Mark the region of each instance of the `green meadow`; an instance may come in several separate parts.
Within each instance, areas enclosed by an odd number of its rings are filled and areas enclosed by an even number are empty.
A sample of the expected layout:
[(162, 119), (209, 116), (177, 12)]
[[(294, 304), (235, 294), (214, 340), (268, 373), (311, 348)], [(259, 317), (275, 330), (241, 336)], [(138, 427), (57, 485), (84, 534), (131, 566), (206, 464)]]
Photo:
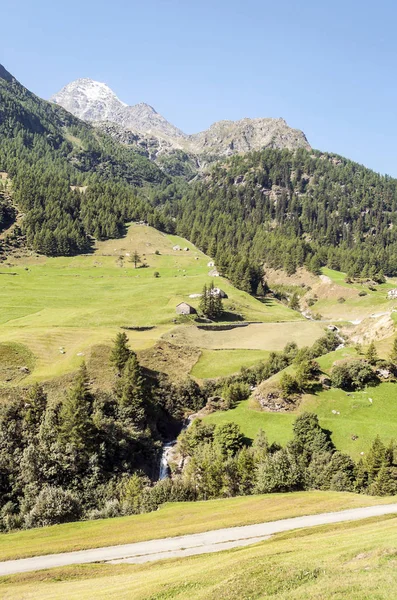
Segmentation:
[(202, 532), (235, 526), (240, 526), (311, 514), (390, 503), (395, 500), (391, 497), (378, 498), (346, 492), (320, 491), (298, 492), (245, 496), (193, 502), (170, 502), (162, 505), (157, 511), (144, 514), (87, 521), (81, 521), (1, 534), (0, 539), (0, 560), (8, 560), (44, 554), (49, 554), (122, 544)]
[[(24, 352), (32, 353), (36, 365), (27, 380), (42, 380), (58, 376), (76, 369), (83, 356), (89, 356), (92, 347), (99, 344), (110, 344), (120, 327), (131, 328), (126, 330), (133, 348), (137, 350), (151, 347), (165, 333), (175, 327), (175, 320), (183, 326), (192, 322), (189, 317), (177, 318), (175, 306), (184, 300), (197, 308), (199, 299), (190, 299), (189, 295), (200, 293), (204, 284), (211, 283), (209, 258), (184, 239), (165, 235), (150, 227), (130, 225), (125, 238), (98, 243), (93, 254), (73, 257), (51, 258), (33, 256), (13, 259), (12, 263), (2, 264), (0, 268), (0, 344), (13, 342), (26, 347)], [(225, 279), (217, 278), (216, 283), (229, 295), (223, 306), (232, 318), (237, 314), (248, 321), (263, 322), (299, 320), (301, 316), (276, 301), (264, 303), (235, 288)], [(138, 251), (142, 262), (137, 269), (131, 261), (133, 252)], [(245, 357), (241, 356), (241, 362), (235, 359), (233, 369), (245, 363)], [(133, 330), (140, 327), (149, 327), (153, 329), (142, 331)], [(175, 244), (188, 250), (173, 250)]]
[(203, 349), (199, 359), (191, 371), (191, 375), (199, 379), (213, 378), (231, 375), (236, 373), (243, 367), (250, 367), (264, 360), (269, 356), (269, 352), (264, 350), (247, 350), (243, 349), (221, 350), (223, 349), (213, 350)]
[[(319, 416), (321, 426), (330, 431), (332, 439), (338, 449), (349, 454), (356, 459), (366, 452), (377, 435), (387, 444), (392, 439), (397, 437), (396, 427), (397, 417), (397, 384), (384, 382), (375, 387), (368, 387), (364, 390), (349, 393), (339, 389), (322, 390), (318, 393), (305, 395), (295, 411), (286, 413), (265, 412), (259, 409), (257, 402), (252, 399), (241, 402), (233, 410), (215, 412), (203, 418), (206, 422), (217, 424), (233, 421), (238, 424), (246, 437), (253, 439), (261, 428), (265, 431), (270, 442), (284, 444), (292, 438), (292, 425), (297, 416), (305, 411), (314, 412)], [(318, 361), (323, 372), (328, 373), (335, 361), (353, 357), (357, 355), (353, 348), (343, 348), (319, 358)], [(274, 382), (279, 379), (280, 373), (273, 378)], [(292, 371), (293, 367), (288, 367), (287, 371)]]

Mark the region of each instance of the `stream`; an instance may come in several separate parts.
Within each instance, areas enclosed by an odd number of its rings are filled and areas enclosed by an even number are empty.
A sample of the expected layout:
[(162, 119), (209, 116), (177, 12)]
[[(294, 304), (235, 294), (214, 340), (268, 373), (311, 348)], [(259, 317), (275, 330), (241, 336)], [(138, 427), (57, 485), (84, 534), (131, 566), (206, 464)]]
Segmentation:
[(160, 461), (159, 480), (163, 480), (169, 477), (170, 469), (168, 463), (168, 456), (176, 442), (176, 440), (169, 442), (164, 444)]
[[(170, 475), (169, 456), (173, 448), (177, 442), (177, 439), (164, 443), (161, 456), (159, 468), (159, 480), (167, 479)], [(190, 426), (192, 422), (197, 415), (193, 414), (186, 419), (184, 424), (181, 429), (179, 435)]]

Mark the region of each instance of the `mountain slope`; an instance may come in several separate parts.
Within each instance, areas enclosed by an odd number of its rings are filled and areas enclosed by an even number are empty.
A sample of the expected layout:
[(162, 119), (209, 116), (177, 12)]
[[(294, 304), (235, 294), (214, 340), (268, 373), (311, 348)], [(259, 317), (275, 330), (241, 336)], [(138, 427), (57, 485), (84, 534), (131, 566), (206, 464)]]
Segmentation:
[[(24, 214), (23, 229), (30, 247), (47, 254), (68, 254), (87, 250), (90, 246), (90, 234), (100, 238), (115, 237), (121, 234), (124, 222), (132, 218), (149, 218), (153, 211), (149, 205), (137, 199), (131, 186), (140, 186), (146, 183), (159, 183), (168, 180), (163, 172), (145, 157), (119, 143), (80, 120), (59, 106), (42, 100), (23, 87), (5, 68), (0, 67), (0, 170), (8, 173), (12, 181), (13, 200)], [(89, 185), (85, 195), (74, 189)]]
[(382, 270), (387, 275), (397, 276), (397, 180), (376, 173), (356, 163), (335, 155), (301, 149), (296, 151), (267, 149), (232, 158), (215, 165), (210, 174), (181, 194), (179, 201), (174, 202), (167, 208), (176, 219), (178, 231), (210, 255), (216, 257), (217, 267), (232, 278), (234, 283), (254, 293), (257, 280), (251, 266), (262, 262), (276, 269), (283, 267), (289, 274), (304, 263), (317, 275), (322, 265), (349, 273), (352, 277), (375, 278)]
[(200, 154), (205, 152), (222, 156), (228, 156), (238, 153), (244, 153), (269, 147), (281, 149), (294, 149), (301, 148), (310, 149), (310, 146), (303, 132), (289, 127), (284, 119), (259, 118), (255, 119), (246, 118), (238, 121), (220, 121), (215, 123), (207, 130), (189, 137), (189, 150)]
[(292, 150), (300, 148), (311, 149), (303, 131), (290, 128), (283, 119), (261, 118), (236, 121), (220, 121), (212, 125), (208, 130), (192, 135), (186, 135), (167, 121), (145, 102), (134, 106), (128, 106), (121, 102), (107, 85), (88, 79), (79, 79), (67, 85), (50, 99), (81, 119), (95, 123), (99, 128), (123, 143), (142, 150), (152, 160), (159, 163), (170, 174), (189, 176), (196, 171), (223, 157), (265, 148), (286, 148)]
[(185, 136), (179, 129), (172, 125), (163, 117), (147, 104), (141, 103), (134, 106), (129, 106), (120, 100), (116, 95), (107, 85), (88, 78), (83, 78), (71, 82), (50, 98), (51, 102), (58, 104), (79, 118), (88, 121), (107, 121), (118, 124), (126, 129), (130, 129), (142, 133), (155, 134), (169, 136), (177, 138)]

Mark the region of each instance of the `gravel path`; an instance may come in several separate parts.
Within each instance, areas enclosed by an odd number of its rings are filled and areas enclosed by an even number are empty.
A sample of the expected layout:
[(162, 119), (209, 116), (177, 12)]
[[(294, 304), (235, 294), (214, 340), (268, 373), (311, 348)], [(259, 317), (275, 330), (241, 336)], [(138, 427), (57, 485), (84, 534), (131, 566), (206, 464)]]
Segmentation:
[(392, 504), (352, 509), (336, 512), (305, 516), (246, 526), (221, 529), (202, 533), (115, 546), (64, 553), (0, 562), (0, 576), (77, 564), (100, 562), (119, 563), (143, 563), (168, 558), (187, 556), (219, 551), (237, 547), (245, 546), (268, 539), (273, 534), (297, 529), (347, 521), (352, 521), (391, 514), (397, 514), (397, 504)]

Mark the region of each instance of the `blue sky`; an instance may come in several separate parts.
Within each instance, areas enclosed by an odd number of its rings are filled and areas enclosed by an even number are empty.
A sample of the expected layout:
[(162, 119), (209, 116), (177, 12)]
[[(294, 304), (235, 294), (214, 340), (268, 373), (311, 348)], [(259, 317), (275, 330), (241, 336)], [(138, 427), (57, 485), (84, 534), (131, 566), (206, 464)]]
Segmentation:
[(107, 83), (123, 101), (132, 104), (143, 101), (152, 105), (170, 121), (188, 133), (203, 130), (216, 120), (263, 116), (284, 117), (291, 126), (303, 129), (313, 147), (338, 153), (358, 161), (378, 171), (397, 176), (397, 82), (396, 78), (397, 38), (396, 34), (397, 6), (391, 1), (334, 0), (329, 3), (312, 0), (297, 2), (282, 0), (270, 2), (266, 0), (160, 0), (134, 1), (72, 0), (62, 3), (45, 0), (2, 0), (2, 13), (9, 26), (2, 28), (0, 43), (0, 61), (27, 87), (45, 99), (70, 81), (79, 77), (90, 77)]

